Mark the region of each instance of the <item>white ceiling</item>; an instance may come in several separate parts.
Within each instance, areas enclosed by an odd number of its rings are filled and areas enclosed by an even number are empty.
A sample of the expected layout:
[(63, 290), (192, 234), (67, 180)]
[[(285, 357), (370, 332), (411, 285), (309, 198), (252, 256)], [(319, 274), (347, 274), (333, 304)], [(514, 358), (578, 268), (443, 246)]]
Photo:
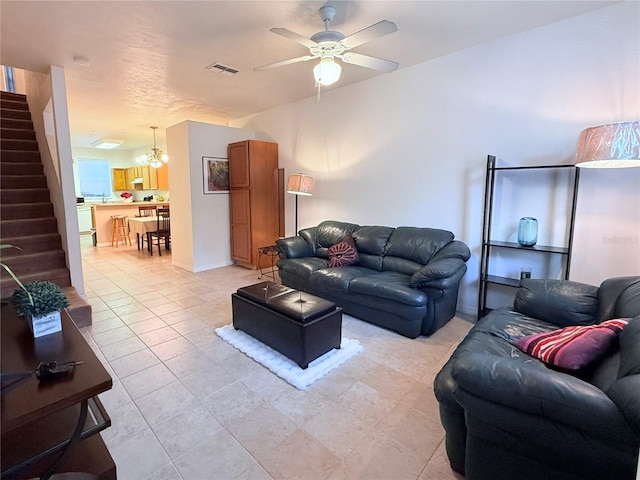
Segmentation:
[[(324, 4), (335, 6), (337, 13), (331, 27), (348, 35), (384, 19), (396, 22), (397, 32), (357, 47), (353, 51), (397, 61), (401, 69), (462, 49), (610, 5), (613, 1), (479, 1), (312, 1), (12, 1), (2, 0), (0, 4), (1, 64), (45, 73), (50, 64), (65, 67), (72, 145), (87, 147), (100, 138), (120, 139), (126, 142), (119, 148), (127, 150), (148, 146), (152, 140), (150, 125), (159, 125), (158, 141), (163, 140), (165, 128), (187, 119), (221, 124), (280, 105), (315, 95), (311, 61), (258, 72), (253, 71), (254, 67), (307, 54), (307, 48), (268, 31), (273, 27), (283, 27), (308, 37), (324, 28), (317, 11)], [(345, 65), (339, 82), (328, 88), (338, 88), (381, 74), (355, 65)], [(237, 75), (229, 77), (204, 70), (212, 62), (219, 62), (239, 70)], [(72, 60), (75, 55), (90, 59), (90, 66), (79, 66)]]

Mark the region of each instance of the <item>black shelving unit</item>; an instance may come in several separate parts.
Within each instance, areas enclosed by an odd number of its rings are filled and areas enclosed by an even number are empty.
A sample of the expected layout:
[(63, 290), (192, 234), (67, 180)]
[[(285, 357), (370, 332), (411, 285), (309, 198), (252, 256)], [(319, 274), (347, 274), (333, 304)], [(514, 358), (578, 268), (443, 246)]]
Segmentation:
[[(573, 165), (506, 166), (502, 167), (496, 166), (496, 156), (491, 155), (487, 157), (483, 219), (482, 242), (479, 283), (478, 320), (488, 312), (487, 305), (487, 296), (490, 285), (500, 285), (510, 287), (519, 287), (520, 278), (512, 278), (493, 275), (489, 274), (490, 260), (494, 249), (511, 249), (562, 255), (564, 259), (564, 278), (569, 279), (572, 248), (579, 177), (579, 169)], [(542, 170), (544, 169), (572, 169), (573, 175), (572, 202), (569, 222), (569, 234), (567, 244), (563, 246), (555, 246), (537, 245), (530, 247), (525, 247), (517, 243), (496, 240), (491, 237), (491, 230), (494, 211), (494, 194), (496, 175), (502, 171), (515, 171)]]

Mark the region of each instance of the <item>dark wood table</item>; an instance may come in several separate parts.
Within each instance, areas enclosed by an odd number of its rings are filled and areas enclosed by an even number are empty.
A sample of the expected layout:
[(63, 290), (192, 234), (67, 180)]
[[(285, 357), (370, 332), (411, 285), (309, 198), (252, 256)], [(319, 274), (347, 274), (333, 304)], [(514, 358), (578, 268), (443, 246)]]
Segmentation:
[[(112, 379), (65, 311), (61, 313), (62, 331), (34, 339), (25, 320), (18, 317), (12, 304), (2, 301), (0, 323), (2, 389), (0, 393), (1, 403), (1, 479), (47, 477), (53, 473), (66, 472), (87, 472), (102, 480), (116, 479), (115, 465), (98, 432), (110, 426), (110, 420), (96, 395), (112, 388)], [(40, 382), (34, 374), (39, 362), (83, 361), (75, 369), (74, 373), (63, 378)], [(20, 374), (28, 375), (20, 379)]]

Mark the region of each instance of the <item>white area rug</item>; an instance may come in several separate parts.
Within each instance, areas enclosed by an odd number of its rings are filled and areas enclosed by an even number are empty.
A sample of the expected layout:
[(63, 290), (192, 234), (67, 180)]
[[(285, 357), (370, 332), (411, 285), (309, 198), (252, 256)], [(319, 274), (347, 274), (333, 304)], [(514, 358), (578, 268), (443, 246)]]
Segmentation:
[(231, 345), (264, 366), (283, 379), (301, 391), (363, 350), (363, 348), (357, 340), (353, 340), (343, 337), (341, 341), (341, 348), (332, 350), (310, 363), (306, 370), (301, 369), (297, 364), (288, 358), (244, 332), (237, 330), (231, 324), (216, 329), (216, 333), (224, 340)]

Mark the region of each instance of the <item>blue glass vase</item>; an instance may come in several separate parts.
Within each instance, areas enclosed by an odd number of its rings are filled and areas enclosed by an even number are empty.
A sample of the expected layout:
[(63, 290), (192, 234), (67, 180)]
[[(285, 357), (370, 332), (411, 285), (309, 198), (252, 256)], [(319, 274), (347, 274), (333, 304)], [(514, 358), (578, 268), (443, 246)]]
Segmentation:
[(519, 220), (518, 231), (518, 243), (523, 246), (533, 246), (537, 243), (538, 227), (538, 222), (536, 218), (530, 217), (524, 217)]

